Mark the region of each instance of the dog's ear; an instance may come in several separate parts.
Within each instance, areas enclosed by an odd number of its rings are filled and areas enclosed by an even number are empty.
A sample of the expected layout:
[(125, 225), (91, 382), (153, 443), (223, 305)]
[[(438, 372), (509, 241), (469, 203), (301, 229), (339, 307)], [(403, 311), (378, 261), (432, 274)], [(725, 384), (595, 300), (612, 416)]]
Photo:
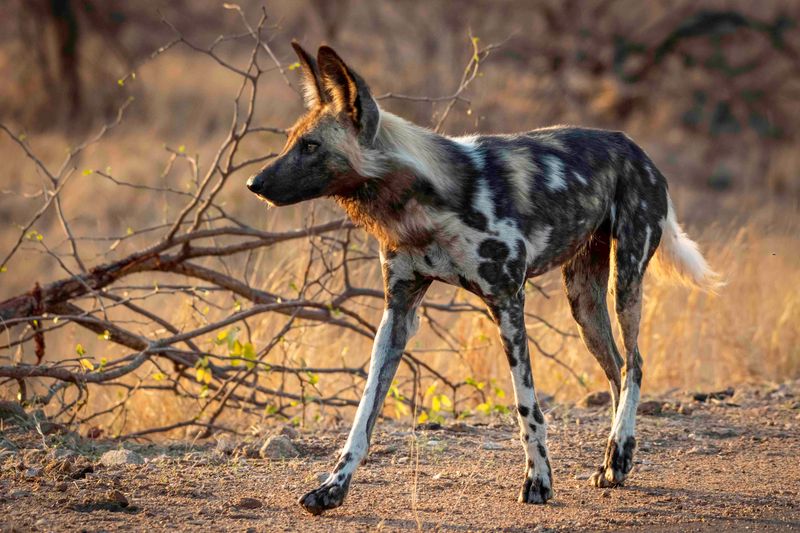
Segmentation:
[(326, 94), (321, 83), (317, 63), (313, 57), (305, 51), (297, 41), (293, 40), (291, 44), (298, 57), (302, 76), (301, 84), (303, 92), (303, 96), (306, 109), (311, 109), (325, 102), (326, 100)]
[(352, 122), (358, 132), (359, 141), (366, 145), (370, 145), (376, 136), (379, 120), (379, 109), (366, 83), (356, 72), (349, 68), (333, 49), (327, 46), (320, 46), (317, 58), (322, 85), (336, 112), (346, 114)]

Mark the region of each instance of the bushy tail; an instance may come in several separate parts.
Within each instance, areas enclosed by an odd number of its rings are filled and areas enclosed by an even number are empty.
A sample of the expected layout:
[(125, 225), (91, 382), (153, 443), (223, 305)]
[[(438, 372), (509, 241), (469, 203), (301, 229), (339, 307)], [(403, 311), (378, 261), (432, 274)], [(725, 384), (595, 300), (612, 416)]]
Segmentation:
[(725, 285), (720, 276), (712, 270), (702, 255), (696, 243), (690, 239), (680, 226), (677, 220), (671, 198), (668, 197), (668, 211), (666, 219), (662, 223), (662, 235), (660, 244), (651, 263), (651, 271), (659, 278), (676, 280), (688, 286), (695, 286), (701, 289), (713, 293)]

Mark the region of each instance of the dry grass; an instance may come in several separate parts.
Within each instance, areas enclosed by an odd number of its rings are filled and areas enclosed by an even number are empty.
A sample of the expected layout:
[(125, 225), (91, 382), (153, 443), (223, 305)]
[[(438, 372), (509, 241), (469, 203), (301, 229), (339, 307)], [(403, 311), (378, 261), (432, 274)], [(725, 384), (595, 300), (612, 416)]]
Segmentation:
[[(661, 102), (656, 113), (645, 108), (612, 127), (628, 130), (674, 178), (672, 192), (679, 216), (690, 235), (700, 243), (708, 260), (728, 281), (717, 297), (648, 280), (640, 339), (644, 361), (644, 393), (655, 394), (674, 388), (704, 389), (754, 380), (780, 380), (800, 374), (800, 214), (797, 195), (775, 196), (773, 190), (798, 191), (796, 149), (776, 149), (765, 176), (756, 176), (758, 155), (744, 150), (728, 152), (724, 161), (741, 170), (742, 182), (725, 193), (710, 192), (703, 186), (712, 170), (705, 166), (706, 151), (674, 125), (672, 103)], [(227, 124), (237, 81), (213, 66), (210, 61), (177, 49), (138, 70), (137, 85), (139, 96), (124, 127), (86, 153), (83, 168), (113, 168), (115, 175), (140, 184), (167, 182), (176, 189), (185, 186), (185, 168), (161, 177), (165, 158), (163, 144), (206, 156), (213, 150)], [(556, 99), (558, 86), (551, 80), (490, 62), (475, 91), (470, 115), (460, 107), (448, 131), (529, 129), (552, 117), (547, 93)], [(116, 187), (96, 175), (78, 177), (64, 193), (65, 206), (77, 234), (87, 236), (124, 234), (128, 228), (140, 228), (168, 220), (176, 206), (137, 191)], [(485, 318), (472, 314), (440, 317), (461, 348), (458, 354), (440, 352), (443, 343), (424, 325), (410, 347), (453, 380), (493, 381), (510, 395), (510, 381), (494, 326)], [(564, 338), (533, 319), (528, 326), (545, 351), (554, 352), (581, 377), (582, 383), (549, 359), (534, 353), (534, 374), (538, 389), (563, 401), (574, 400), (587, 391), (606, 388), (603, 374), (577, 337)], [(301, 336), (289, 334), (271, 362), (301, 362), (316, 366), (361, 365), (369, 357), (369, 341), (331, 329), (311, 330)], [(422, 68), (411, 69), (407, 81), (386, 71), (383, 53), (378, 60), (356, 46), (353, 55), (346, 52), (352, 37), (345, 33), (343, 51), (372, 83), (377, 91), (448, 93), (460, 72), (447, 59), (459, 58), (460, 34), (448, 41), (437, 62), (424, 65), (437, 73), (435, 89), (419, 78)], [(331, 216), (331, 203), (267, 211), (241, 187), (230, 187), (222, 194), (228, 210), (257, 228), (275, 229), (299, 226), (313, 211), (317, 219)], [(99, 418), (96, 424), (109, 426), (110, 434), (183, 420), (193, 403), (147, 391), (139, 391), (132, 402), (126, 419)], [(289, 293), (288, 285), (302, 273), (304, 255), (286, 246), (258, 256), (256, 283), (278, 293)], [(47, 257), (30, 249), (3, 274), (0, 297), (9, 297), (33, 285), (65, 275)], [(539, 281), (551, 298), (529, 291), (528, 310), (574, 335), (576, 331), (560, 287), (559, 273), (550, 273)], [(622, 97), (621, 88), (610, 79), (586, 80), (576, 71), (568, 83), (588, 84), (595, 95), (580, 114), (566, 109), (557, 121), (589, 120), (593, 125), (611, 126), (605, 113), (610, 102)], [(31, 195), (39, 190), (33, 167), (7, 138), (1, 137), (0, 154), (4, 163), (0, 189)], [(299, 99), (277, 79), (261, 91), (259, 120), (264, 124), (287, 126), (300, 111)], [(0, 249), (4, 251), (15, 236), (17, 224), (39, 205), (39, 199), (3, 193), (0, 197)], [(115, 348), (74, 330), (49, 337), (49, 358), (72, 357), (77, 341), (99, 356)], [(32, 136), (31, 144), (47, 161), (57, 161), (75, 139), (53, 132)], [(281, 326), (280, 318), (269, 316), (252, 323), (255, 343)], [(420, 121), (429, 116), (429, 104), (385, 104)], [(251, 157), (279, 147), (280, 138), (265, 136), (245, 147)], [(48, 218), (36, 227), (53, 246), (62, 239), (55, 218)], [(117, 389), (98, 390), (89, 399), (97, 408), (120, 401)], [(375, 260), (358, 274), (365, 284), (380, 288), (378, 266)], [(185, 307), (170, 311), (178, 324), (196, 320), (188, 300)], [(84, 241), (84, 250), (105, 255), (111, 242)], [(318, 385), (329, 392), (353, 385), (348, 381), (325, 380)], [(364, 301), (367, 316), (377, 323), (379, 301)], [(300, 24), (300, 14), (287, 7), (288, 24)], [(143, 245), (141, 240), (123, 244), (114, 254)], [(400, 56), (413, 58), (421, 50), (400, 48)], [(433, 295), (449, 294), (453, 289), (435, 285)], [(24, 361), (31, 357), (30, 348), (13, 356)], [(324, 421), (336, 420), (338, 414), (322, 411)], [(288, 47), (279, 44), (283, 59), (289, 60)], [(131, 282), (149, 284), (145, 275)], [(145, 381), (152, 368), (138, 372)], [(475, 299), (461, 291), (457, 298)], [(240, 425), (258, 421), (249, 416)], [(401, 369), (400, 383), (409, 376)], [(394, 414), (389, 400), (387, 414)]]

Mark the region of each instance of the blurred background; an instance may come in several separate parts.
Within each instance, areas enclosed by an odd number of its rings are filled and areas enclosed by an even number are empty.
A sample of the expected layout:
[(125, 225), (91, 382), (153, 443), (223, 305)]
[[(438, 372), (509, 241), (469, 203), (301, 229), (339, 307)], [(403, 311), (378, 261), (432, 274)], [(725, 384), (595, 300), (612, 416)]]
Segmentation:
[[(264, 34), (291, 84), (267, 61), (258, 88), (255, 124), (288, 128), (302, 111), (290, 42), (294, 37), (309, 49), (328, 42), (368, 81), (375, 95), (397, 94), (428, 97), (434, 100), (382, 99), (381, 106), (423, 125), (435, 125), (448, 104), (434, 99), (453, 95), (474, 52), (473, 45), (504, 44), (480, 62), (479, 74), (455, 103), (442, 129), (448, 134), (512, 132), (561, 123), (624, 130), (644, 148), (668, 178), (680, 221), (729, 283), (718, 297), (647, 281), (641, 338), (646, 395), (800, 376), (800, 14), (798, 1), (593, 0), (436, 2), (344, 0), (238, 2), (248, 21), (268, 13)], [(205, 49), (220, 36), (244, 33), (240, 13), (218, 1), (7, 0), (0, 4), (0, 122), (22, 135), (42, 161), (57, 167), (65, 153), (115, 116), (119, 105), (133, 97), (122, 124), (81, 154), (78, 169), (107, 169), (135, 184), (183, 186), (188, 176), (182, 171), (164, 172), (169, 148), (210, 160), (229, 128), (239, 77), (182, 43), (150, 59), (152, 54), (179, 34)], [(112, 252), (96, 237), (118, 235), (168, 219), (178, 205), (90, 174), (75, 177), (61, 197), (74, 232), (84, 237), (83, 253), (100, 261), (136, 249), (137, 240), (126, 241)], [(547, 296), (530, 291), (528, 309), (572, 335), (565, 337), (530, 325), (544, 352), (555, 353), (570, 370), (534, 352), (534, 374), (540, 392), (568, 402), (606, 386), (602, 372), (582, 345), (561, 292), (558, 271), (538, 281)], [(493, 326), (481, 315), (450, 318), (447, 329), (463, 348), (459, 356), (436, 354), (437, 341), (423, 331), (413, 342), (415, 353), (454, 379), (475, 379), (511, 393), (505, 364)], [(19, 226), (41, 206), (41, 175), (15, 142), (0, 134), (0, 250), (4, 254), (15, 242)], [(268, 211), (244, 189), (245, 172), (219, 196), (226, 210), (255, 228), (274, 230), (301, 226), (312, 211), (321, 219), (335, 217), (331, 202)], [(0, 276), (0, 300), (65, 275), (53, 258), (27, 242)], [(368, 341), (306, 330), (283, 355), (312, 363), (362, 361), (370, 349)], [(263, 256), (259, 282), (285, 286), (302, 266), (283, 261), (295, 252), (290, 249)], [(116, 349), (76, 329), (58, 337), (66, 357), (78, 342), (99, 357)], [(232, 64), (246, 64), (253, 47), (245, 38), (217, 42), (218, 57)], [(144, 398), (138, 421), (127, 421), (128, 431), (170, 417), (170, 405)], [(252, 158), (281, 148), (281, 136), (257, 135), (241, 148)], [(48, 213), (35, 226), (45, 242), (62, 245), (58, 218)], [(31, 346), (5, 350), (3, 356), (17, 362), (34, 360)], [(377, 263), (363, 272), (368, 285), (380, 289)], [(272, 334), (276, 326), (267, 319), (257, 326)], [(58, 359), (58, 345), (51, 341), (48, 358)], [(189, 317), (186, 307), (175, 307), (174, 315)], [(377, 323), (379, 308), (364, 311)], [(102, 392), (91, 401), (111, 402)]]

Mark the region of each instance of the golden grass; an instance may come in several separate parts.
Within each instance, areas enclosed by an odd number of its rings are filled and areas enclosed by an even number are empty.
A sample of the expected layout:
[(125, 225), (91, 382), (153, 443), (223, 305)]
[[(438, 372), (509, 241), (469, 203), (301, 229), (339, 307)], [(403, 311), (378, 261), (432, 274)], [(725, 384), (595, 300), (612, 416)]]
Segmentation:
[[(728, 285), (716, 296), (647, 278), (640, 341), (644, 362), (644, 395), (655, 395), (671, 390), (709, 390), (750, 381), (781, 381), (800, 372), (800, 268), (800, 249), (797, 245), (798, 217), (792, 224), (768, 234), (754, 223), (692, 232), (702, 244), (709, 261), (724, 274)], [(455, 382), (469, 378), (495, 384), (507, 394), (494, 400), (503, 405), (512, 402), (509, 374), (493, 324), (480, 315), (445, 316), (434, 314), (461, 346), (458, 354), (441, 351), (446, 347), (425, 322), (409, 346), (421, 358)], [(583, 384), (558, 364), (532, 350), (534, 378), (539, 393), (553, 394), (558, 401), (575, 401), (588, 391), (606, 389), (605, 376), (578, 337), (564, 338), (535, 320), (528, 320), (529, 330), (545, 350), (552, 352), (582, 378)], [(361, 365), (369, 358), (370, 340), (327, 327), (292, 333), (267, 359), (268, 363), (317, 366)], [(130, 431), (184, 420), (197, 404), (144, 390), (133, 398), (127, 419), (117, 418), (109, 431)], [(551, 296), (548, 300), (535, 291), (529, 291), (527, 310), (548, 320), (551, 324), (575, 335), (576, 329), (562, 292), (559, 273), (551, 273), (538, 280)], [(274, 271), (264, 275), (271, 290), (280, 291), (301, 267), (300, 260), (284, 262), (278, 276)], [(266, 341), (283, 323), (284, 317), (265, 316), (252, 323), (255, 345)], [(322, 376), (318, 390), (328, 393), (347, 387), (353, 379)], [(221, 419), (242, 428), (259, 422), (259, 417), (230, 412)], [(313, 422), (318, 411), (324, 424), (338, 419), (332, 410), (309, 407), (305, 422)], [(120, 396), (108, 389), (90, 398), (96, 408), (118, 401)], [(398, 377), (403, 394), (411, 395), (408, 370), (402, 366)], [(359, 275), (379, 287), (377, 262)], [(375, 324), (380, 316), (379, 302), (371, 301), (365, 314)], [(262, 375), (261, 384), (275, 386), (282, 379), (277, 375)], [(453, 289), (441, 285), (432, 287), (431, 296), (450, 294)], [(390, 398), (385, 412), (389, 417), (398, 415)], [(477, 299), (460, 290), (458, 297), (478, 303)], [(473, 409), (478, 400), (471, 400), (458, 406)], [(289, 390), (298, 390), (298, 382), (289, 377)], [(350, 390), (349, 397), (357, 398), (360, 386)], [(428, 378), (423, 383), (423, 389), (434, 382)], [(438, 392), (449, 394), (439, 383)], [(432, 406), (429, 396), (424, 407)], [(138, 373), (145, 377), (151, 370)]]
[[(716, 296), (647, 279), (640, 342), (644, 363), (644, 394), (656, 394), (672, 389), (708, 389), (754, 380), (778, 381), (800, 375), (800, 214), (796, 200), (774, 197), (762, 189), (797, 191), (796, 149), (780, 148), (762, 181), (754, 178), (756, 156), (742, 149), (728, 157), (749, 175), (744, 182), (768, 185), (741, 187), (725, 193), (711, 193), (701, 187), (711, 170), (704, 167), (707, 152), (681, 135), (663, 104), (655, 113), (639, 113), (617, 128), (628, 130), (674, 178), (671, 192), (680, 219), (690, 236), (699, 242), (708, 261), (728, 282)], [(188, 178), (183, 167), (162, 178), (165, 153), (161, 147), (183, 145), (206, 161), (227, 126), (236, 80), (189, 53), (176, 51), (143, 67), (137, 74), (140, 93), (127, 122), (106, 141), (87, 150), (79, 168), (112, 168), (114, 176), (141, 184), (165, 183), (183, 189)], [(443, 352), (444, 345), (425, 322), (408, 347), (451, 380), (493, 381), (508, 394), (497, 402), (511, 403), (510, 380), (494, 326), (484, 317), (475, 314), (445, 315), (434, 313), (460, 347), (457, 353)], [(123, 235), (128, 228), (140, 228), (160, 222), (182, 207), (159, 197), (116, 187), (95, 175), (77, 177), (64, 193), (64, 205), (76, 233), (83, 235)], [(451, 123), (451, 133), (473, 130), (479, 117), (493, 112), (489, 129), (501, 123), (506, 130), (531, 129), (549, 112), (550, 102), (530, 98), (553, 83), (501, 66), (493, 71), (490, 62), (484, 80), (478, 82), (471, 116), (459, 108)], [(565, 338), (532, 318), (527, 325), (544, 350), (552, 352), (582, 378), (580, 383), (567, 370), (533, 350), (533, 368), (537, 390), (571, 402), (590, 390), (606, 389), (605, 375), (576, 336)], [(369, 357), (370, 340), (324, 327), (289, 333), (266, 362), (320, 366), (362, 365)], [(138, 391), (130, 402), (127, 418), (104, 416), (93, 422), (114, 434), (183, 421), (198, 407), (195, 402), (149, 391)], [(228, 210), (256, 228), (277, 229), (300, 226), (312, 209), (309, 205), (268, 211), (242, 187), (231, 185), (220, 195)], [(289, 283), (300, 278), (306, 257), (295, 244), (262, 253), (256, 258), (254, 283), (277, 293), (290, 294)], [(0, 277), (0, 298), (8, 297), (65, 274), (44, 255), (29, 250)], [(537, 280), (551, 298), (529, 291), (527, 310), (572, 335), (577, 333), (562, 291), (557, 271)], [(258, 123), (286, 127), (301, 110), (297, 96), (278, 81), (261, 89)], [(7, 138), (0, 136), (0, 152), (6, 169), (0, 176), (0, 189), (31, 194), (39, 189), (33, 166)], [(74, 328), (48, 336), (49, 358), (73, 357), (75, 344), (81, 342), (96, 357), (121, 355), (120, 349)], [(40, 205), (40, 199), (0, 194), (0, 251), (16, 238), (15, 227)], [(30, 137), (33, 148), (50, 164), (56, 164), (74, 139), (50, 133)], [(362, 53), (359, 71), (376, 77), (376, 91), (403, 91), (404, 83)], [(264, 344), (286, 319), (270, 315), (251, 321), (254, 345)], [(615, 98), (615, 84), (606, 78), (588, 89), (597, 92), (592, 104), (603, 126), (603, 101)], [(87, 409), (99, 410), (122, 399), (117, 388), (93, 389)], [(244, 146), (245, 159), (279, 147), (282, 138), (263, 135)], [(47, 216), (36, 228), (54, 245), (63, 238), (56, 220)], [(186, 300), (165, 317), (186, 325), (198, 319)], [(358, 277), (367, 286), (380, 288), (378, 263), (363, 265)], [(323, 377), (318, 388), (330, 393), (352, 384), (352, 379)], [(374, 324), (379, 320), (380, 301), (364, 300), (358, 308)], [(105, 253), (110, 243), (81, 242), (86, 258)], [(245, 427), (260, 417), (228, 413), (226, 422)], [(121, 245), (114, 253), (130, 252), (148, 241), (139, 238)], [(408, 370), (402, 366), (399, 378), (404, 394), (409, 395)], [(331, 216), (331, 203), (316, 202), (321, 219)], [(433, 286), (430, 297), (452, 294), (453, 288)], [(151, 384), (153, 368), (144, 368), (136, 375)], [(18, 360), (30, 361), (31, 347), (12, 355)], [(331, 409), (321, 409), (324, 422), (337, 419)], [(459, 72), (455, 69), (438, 79), (449, 84)], [(412, 115), (425, 116), (430, 107), (414, 107)], [(274, 385), (279, 377), (264, 375), (261, 382)], [(136, 276), (130, 283), (150, 283), (148, 276)], [(351, 388), (347, 394), (356, 399), (361, 385)], [(457, 298), (478, 301), (460, 290)], [(392, 416), (394, 403), (390, 400), (385, 413)], [(415, 88), (423, 92), (423, 80), (415, 80)], [(449, 86), (434, 93), (448, 94)], [(410, 103), (396, 104), (408, 111)]]

